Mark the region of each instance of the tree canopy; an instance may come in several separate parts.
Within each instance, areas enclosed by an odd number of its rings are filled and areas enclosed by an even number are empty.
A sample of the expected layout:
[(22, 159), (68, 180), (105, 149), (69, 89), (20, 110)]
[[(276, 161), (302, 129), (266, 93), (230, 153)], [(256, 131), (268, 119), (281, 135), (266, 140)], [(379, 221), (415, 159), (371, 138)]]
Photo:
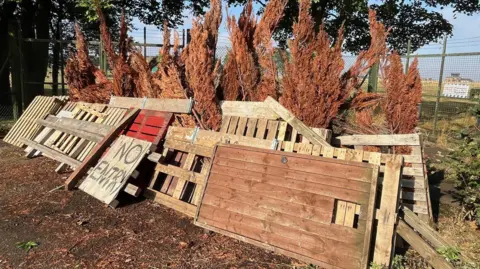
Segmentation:
[[(441, 8), (452, 7), (455, 13), (463, 13), (469, 15), (480, 12), (480, 5), (474, 0), (430, 0), (424, 1), (416, 0), (406, 1), (392, 0), (376, 1), (372, 4), (365, 0), (313, 0), (311, 11), (317, 31), (322, 23), (331, 37), (335, 37), (339, 28), (343, 23), (345, 30), (345, 38), (344, 49), (354, 53), (367, 48), (369, 43), (368, 26), (368, 8), (377, 11), (378, 20), (392, 29), (386, 42), (400, 53), (405, 53), (407, 49), (407, 40), (411, 39), (412, 49), (415, 50), (446, 35), (452, 35), (453, 25), (444, 18), (440, 12), (433, 10)], [(299, 0), (289, 0), (285, 9), (285, 14), (273, 37), (282, 45), (286, 45), (286, 40), (291, 36), (293, 23), (298, 16)], [(228, 0), (229, 5), (244, 5), (249, 0)], [(268, 0), (253, 0), (262, 7), (259, 11), (261, 14)]]

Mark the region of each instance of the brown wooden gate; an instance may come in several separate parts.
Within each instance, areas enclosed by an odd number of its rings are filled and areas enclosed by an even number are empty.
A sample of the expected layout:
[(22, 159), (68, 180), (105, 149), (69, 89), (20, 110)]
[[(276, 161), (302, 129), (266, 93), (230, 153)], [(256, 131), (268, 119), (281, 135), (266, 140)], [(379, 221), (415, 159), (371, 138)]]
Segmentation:
[(212, 166), (206, 185), (204, 196), (199, 207), (195, 221), (196, 225), (287, 255), (328, 268), (367, 268), (370, 249), (371, 232), (374, 215), (374, 206), (379, 166), (369, 164), (238, 146), (225, 145), (217, 147)]

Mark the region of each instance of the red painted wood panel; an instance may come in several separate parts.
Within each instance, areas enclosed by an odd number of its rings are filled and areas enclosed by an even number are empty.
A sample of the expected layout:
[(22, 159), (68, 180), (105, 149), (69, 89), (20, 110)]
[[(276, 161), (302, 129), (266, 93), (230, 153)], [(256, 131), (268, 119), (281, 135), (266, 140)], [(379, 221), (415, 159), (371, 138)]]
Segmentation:
[(134, 120), (134, 122), (125, 130), (124, 134), (127, 136), (151, 142), (157, 147), (160, 142), (165, 136), (167, 132), (169, 126), (173, 120), (173, 113), (161, 112), (160, 111), (146, 110), (145, 109), (140, 111), (140, 112)]

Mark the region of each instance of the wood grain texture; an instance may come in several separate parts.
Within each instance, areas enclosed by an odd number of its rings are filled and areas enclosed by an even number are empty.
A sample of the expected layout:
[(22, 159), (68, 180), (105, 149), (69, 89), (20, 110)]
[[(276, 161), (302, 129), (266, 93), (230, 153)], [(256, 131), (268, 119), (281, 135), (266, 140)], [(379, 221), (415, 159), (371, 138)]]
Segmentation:
[[(304, 155), (237, 146), (218, 146), (213, 160), (213, 164), (207, 180), (203, 198), (200, 202), (195, 223), (208, 229), (212, 228), (225, 234), (238, 236), (248, 241), (252, 240), (261, 245), (268, 245), (268, 248), (295, 257), (308, 257), (301, 259), (329, 268), (367, 268), (371, 230), (373, 222), (378, 166), (355, 162), (323, 158), (306, 155), (308, 151), (313, 149), (313, 145), (305, 144), (310, 146)], [(335, 201), (339, 199), (350, 201), (348, 223), (352, 228), (332, 223)], [(357, 228), (353, 228), (354, 217), (356, 213), (360, 214)], [(356, 212), (356, 204), (363, 206), (364, 210)]]

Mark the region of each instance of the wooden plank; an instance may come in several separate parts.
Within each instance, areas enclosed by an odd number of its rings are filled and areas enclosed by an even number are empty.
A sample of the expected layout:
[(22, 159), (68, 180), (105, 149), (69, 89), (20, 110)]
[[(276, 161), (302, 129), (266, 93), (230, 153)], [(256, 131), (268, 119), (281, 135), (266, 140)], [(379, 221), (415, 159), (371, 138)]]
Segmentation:
[(239, 119), (240, 118), (236, 116), (232, 116), (230, 120), (230, 122), (227, 132), (229, 134), (235, 134), (235, 133)]
[(438, 269), (453, 269), (454, 267), (448, 262), (439, 254), (431, 247), (417, 234), (402, 220), (400, 220), (397, 229), (397, 233), (415, 249), (433, 268)]
[(259, 119), (257, 125), (257, 131), (255, 135), (256, 138), (264, 139), (265, 137), (266, 129), (268, 120), (264, 119)]
[(197, 205), (199, 205), (203, 196), (205, 185), (206, 179), (210, 171), (212, 162), (211, 163), (211, 159), (207, 158), (204, 158), (204, 161), (203, 166), (201, 172), (202, 177), (203, 175), (204, 182), (195, 182), (197, 183), (195, 187), (194, 194), (192, 198), (192, 204)]
[(196, 212), (197, 208), (196, 206), (182, 201), (160, 192), (154, 190), (150, 188), (146, 188), (143, 193), (144, 197), (149, 198), (147, 199), (152, 199), (156, 202), (180, 212), (188, 216), (193, 217), (194, 217)]
[(185, 179), (187, 181), (194, 183), (204, 184), (205, 182), (205, 176), (200, 173), (194, 172), (184, 168), (182, 168), (172, 165), (157, 164), (155, 170), (168, 175)]
[[(427, 215), (419, 215), (419, 216), (425, 223), (429, 223), (431, 220), (433, 223), (433, 217), (431, 209), (431, 205), (429, 189), (428, 179), (426, 171), (426, 164), (422, 163), (423, 164), (411, 164), (411, 165), (413, 169), (417, 169), (422, 171), (422, 175), (425, 183), (423, 188), (414, 189), (415, 195), (415, 196), (419, 196), (424, 199), (413, 199), (416, 201), (422, 202), (426, 206), (429, 211)], [(423, 157), (423, 153), (421, 144), (421, 142), (419, 146), (412, 146), (412, 154), (415, 155), (419, 155)]]
[(71, 158), (66, 155), (62, 153), (49, 148), (38, 143), (24, 138), (20, 138), (19, 141), (26, 145), (27, 145), (41, 152), (46, 156), (55, 160), (66, 163), (70, 165), (75, 167), (80, 165), (81, 163), (75, 159)]
[(420, 145), (420, 138), (418, 134), (396, 134), (392, 135), (361, 135), (341, 136), (337, 137), (333, 143), (339, 145), (343, 145), (366, 146), (368, 145), (373, 146), (398, 146), (405, 145), (407, 146)]
[(395, 225), (397, 217), (397, 212), (399, 200), (400, 181), (403, 162), (403, 157), (399, 156), (394, 156), (387, 162), (385, 171), (384, 182), (388, 182), (388, 184), (382, 184), (382, 194), (380, 202), (380, 208), (377, 212), (378, 222), (374, 254), (373, 261), (379, 265), (385, 265), (389, 268), (392, 258), (392, 250), (394, 245)]
[[(189, 142), (193, 142), (197, 145), (208, 147), (213, 147), (220, 143), (234, 144), (254, 147), (268, 149), (272, 149), (274, 145), (271, 141), (250, 137), (241, 136), (230, 134), (221, 133), (212, 131), (202, 130), (197, 130), (196, 132), (194, 128), (187, 128), (170, 126), (168, 130), (166, 138), (167, 140), (170, 139), (181, 141)], [(196, 141), (192, 141), (193, 138)]]
[(245, 133), (246, 126), (247, 124), (248, 118), (244, 117), (240, 117), (238, 123), (237, 129), (235, 133), (237, 135), (243, 136)]
[(214, 148), (212, 147), (203, 146), (198, 144), (194, 144), (187, 142), (178, 140), (170, 139), (169, 138), (165, 140), (164, 147), (168, 148), (172, 148), (178, 150), (186, 152), (195, 153), (193, 154), (208, 157), (213, 157), (214, 152)]
[(402, 210), (404, 214), (403, 219), (404, 221), (429, 242), (430, 242), (435, 249), (453, 246), (453, 244), (449, 242), (445, 239), (437, 232), (431, 227), (420, 219), (416, 214), (409, 209), (404, 207)]
[(126, 108), (137, 108), (176, 113), (185, 113), (190, 114), (193, 100), (191, 99), (175, 99), (141, 98), (126, 97), (116, 96), (112, 96), (110, 100), (109, 105), (117, 107)]
[(37, 120), (37, 123), (52, 129), (58, 130), (63, 132), (69, 134), (91, 141), (97, 142), (101, 141), (106, 134), (110, 131), (111, 127), (101, 124), (73, 119), (65, 118), (59, 118), (50, 115), (44, 120), (41, 119)]
[(135, 117), (139, 113), (140, 109), (131, 109), (128, 113), (122, 120), (122, 121), (115, 125), (110, 132), (110, 133), (105, 136), (103, 140), (99, 142), (89, 155), (84, 159), (82, 163), (68, 178), (65, 183), (67, 190), (71, 190), (77, 183), (80, 179), (88, 170), (92, 165), (98, 161), (103, 153), (117, 136)]
[(152, 143), (122, 135), (115, 141), (109, 150), (99, 161), (80, 185), (79, 189), (89, 194), (106, 204), (110, 204), (116, 198), (118, 194), (126, 185), (128, 180), (139, 164), (148, 152)]
[[(174, 192), (172, 196), (173, 198), (180, 199), (182, 195), (187, 180), (184, 178), (179, 178)], [(193, 166), (196, 156), (194, 153), (188, 153), (186, 160), (182, 168), (186, 170), (191, 170)]]
[(221, 103), (222, 115), (225, 116), (234, 116), (251, 118), (268, 119), (275, 120), (280, 117), (274, 112), (263, 102), (256, 102), (234, 101), (224, 101)]
[(267, 129), (268, 129), (267, 138), (266, 138), (267, 140), (271, 140), (275, 139), (277, 135), (277, 131), (279, 123), (280, 122), (276, 121), (270, 120), (269, 122), (268, 120)]
[(254, 137), (255, 131), (256, 131), (257, 119), (249, 118), (248, 119), (247, 125), (247, 129), (246, 136), (249, 137)]
[(288, 124), (286, 122), (282, 121), (279, 123), (278, 132), (277, 140), (282, 141), (286, 140), (285, 139), (286, 132)]
[(345, 218), (346, 208), (347, 203), (344, 201), (337, 201), (337, 205), (335, 213), (335, 220), (334, 222), (335, 224), (344, 225)]
[(331, 147), (330, 144), (304, 124), (303, 122), (299, 120), (290, 112), (271, 97), (267, 97), (265, 103), (276, 113), (296, 130), (301, 134), (307, 138), (311, 143), (327, 147)]
[(227, 131), (229, 127), (229, 125), (231, 118), (230, 116), (223, 116), (222, 119), (222, 123), (221, 127), (219, 131), (221, 133), (227, 133)]

